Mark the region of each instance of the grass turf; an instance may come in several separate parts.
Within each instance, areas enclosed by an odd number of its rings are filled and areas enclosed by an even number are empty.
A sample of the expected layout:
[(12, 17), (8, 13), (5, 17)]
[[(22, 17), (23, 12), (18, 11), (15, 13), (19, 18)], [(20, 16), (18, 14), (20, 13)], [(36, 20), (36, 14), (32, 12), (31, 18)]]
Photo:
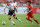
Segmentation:
[[(10, 25), (12, 24), (9, 20), (7, 15), (0, 15), (0, 27), (40, 27), (38, 24), (37, 26), (37, 23), (31, 18), (30, 18), (33, 22), (33, 24), (31, 24), (31, 22), (27, 20), (26, 19), (26, 14), (17, 14), (19, 15), (15, 15), (20, 19), (21, 19), (22, 23), (21, 23), (17, 20), (12, 17), (11, 16), (12, 19), (15, 23), (15, 25)], [(39, 22), (40, 24), (40, 14), (34, 14), (35, 20), (36, 18)], [(6, 23), (6, 25), (2, 25), (2, 21), (5, 21)]]

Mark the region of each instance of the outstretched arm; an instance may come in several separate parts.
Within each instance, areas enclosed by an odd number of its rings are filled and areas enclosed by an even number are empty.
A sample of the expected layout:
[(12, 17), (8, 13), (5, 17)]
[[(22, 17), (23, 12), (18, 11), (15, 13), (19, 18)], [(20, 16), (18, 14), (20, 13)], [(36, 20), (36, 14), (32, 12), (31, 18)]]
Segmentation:
[(28, 10), (27, 8), (24, 12)]
[(6, 14), (5, 11), (6, 8), (4, 8), (4, 14)]
[(14, 7), (16, 10), (17, 13), (17, 9), (15, 5)]
[(28, 11), (31, 12), (32, 12), (32, 10)]

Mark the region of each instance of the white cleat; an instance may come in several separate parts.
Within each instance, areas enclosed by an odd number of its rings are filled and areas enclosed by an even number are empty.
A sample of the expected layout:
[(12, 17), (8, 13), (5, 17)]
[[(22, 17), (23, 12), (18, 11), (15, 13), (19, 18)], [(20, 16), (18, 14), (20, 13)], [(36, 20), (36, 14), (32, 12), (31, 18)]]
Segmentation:
[(15, 25), (15, 23), (11, 24), (14, 25)]
[(15, 25), (14, 23), (13, 25)]

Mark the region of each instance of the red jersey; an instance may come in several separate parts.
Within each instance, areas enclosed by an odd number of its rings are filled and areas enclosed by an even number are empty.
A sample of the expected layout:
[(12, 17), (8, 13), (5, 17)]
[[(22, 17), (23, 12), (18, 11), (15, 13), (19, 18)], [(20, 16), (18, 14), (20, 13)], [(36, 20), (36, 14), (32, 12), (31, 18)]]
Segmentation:
[[(32, 10), (32, 6), (30, 5), (27, 6), (28, 11), (27, 12), (31, 10)], [(29, 13), (33, 13), (31, 12), (33, 11), (29, 12)]]
[(32, 10), (32, 6), (31, 5), (26, 7), (28, 8), (27, 12), (28, 12), (26, 16), (33, 18), (34, 16), (33, 17), (33, 12), (32, 11), (30, 12), (28, 11)]

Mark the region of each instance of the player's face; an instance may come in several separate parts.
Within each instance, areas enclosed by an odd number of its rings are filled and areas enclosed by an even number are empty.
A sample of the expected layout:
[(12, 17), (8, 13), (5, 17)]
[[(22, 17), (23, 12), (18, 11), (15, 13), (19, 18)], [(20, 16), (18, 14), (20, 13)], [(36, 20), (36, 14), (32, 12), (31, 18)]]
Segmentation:
[(31, 5), (29, 4), (31, 3), (27, 2), (28, 5)]
[(9, 6), (9, 3), (6, 4)]

